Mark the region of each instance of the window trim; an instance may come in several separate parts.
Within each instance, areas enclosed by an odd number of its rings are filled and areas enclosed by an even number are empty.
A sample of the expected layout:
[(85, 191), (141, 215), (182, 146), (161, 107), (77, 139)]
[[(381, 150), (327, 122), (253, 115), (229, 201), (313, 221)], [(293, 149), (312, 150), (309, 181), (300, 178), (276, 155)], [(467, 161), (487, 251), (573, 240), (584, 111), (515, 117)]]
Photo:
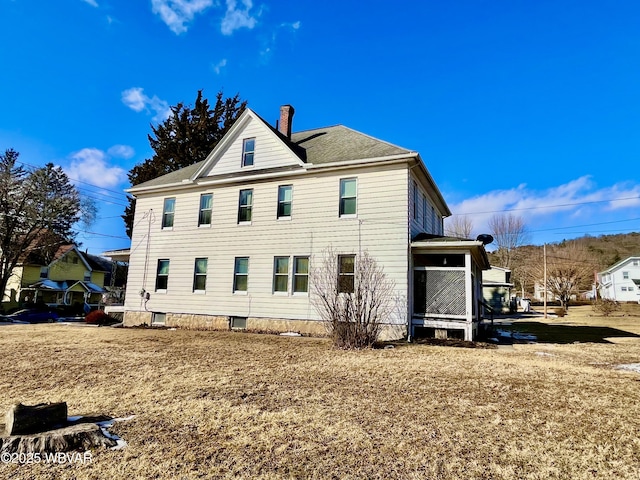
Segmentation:
[[(198, 215), (198, 228), (210, 228), (212, 224), (213, 202), (213, 193), (204, 193), (200, 195), (200, 201)], [(202, 204), (203, 198), (208, 196), (212, 197), (211, 198), (211, 206), (208, 208), (203, 208)], [(209, 211), (209, 223), (203, 223), (202, 218), (203, 213)]]
[[(309, 279), (310, 261), (310, 257), (305, 255), (302, 255), (293, 257), (292, 274), (292, 294), (295, 295), (306, 296), (309, 292)], [(301, 289), (300, 291), (296, 290), (296, 277), (301, 276), (306, 277), (306, 290), (302, 291)], [(297, 259), (306, 259), (307, 263), (307, 273), (298, 273), (297, 264)]]
[[(163, 203), (163, 209), (162, 220), (161, 224), (163, 230), (173, 230), (175, 221), (175, 213), (176, 197), (165, 197)], [(167, 202), (172, 200), (172, 210), (170, 211), (167, 210)], [(167, 219), (170, 215), (171, 221), (171, 225), (168, 225)]]
[[(170, 263), (170, 259), (162, 258), (163, 259), (158, 259), (157, 264), (156, 274), (155, 287), (155, 292), (160, 293), (165, 293), (168, 289), (168, 283)], [(167, 273), (161, 275), (160, 270), (161, 262), (167, 262)], [(158, 288), (160, 277), (165, 278), (166, 284), (164, 288)]]
[[(350, 294), (355, 293), (355, 286), (356, 258), (356, 254), (339, 254), (338, 257), (338, 266), (337, 264), (338, 272), (337, 279), (338, 283), (337, 288), (339, 294), (345, 293)], [(342, 272), (341, 268), (342, 264), (341, 260), (344, 258), (353, 258), (353, 272)], [(341, 279), (348, 276), (352, 278), (352, 285), (349, 291), (347, 290), (343, 290)]]
[[(288, 184), (284, 185), (278, 185), (278, 192), (277, 207), (276, 218), (279, 220), (290, 220), (292, 216), (293, 189), (293, 184)], [(288, 201), (280, 199), (280, 193), (286, 188), (288, 188), (290, 192), (290, 200)], [(281, 214), (281, 205), (286, 205), (287, 203), (289, 206), (289, 215)]]
[[(201, 294), (206, 293), (206, 286), (208, 270), (208, 257), (197, 257), (194, 261), (194, 268), (193, 283), (192, 292)], [(203, 259), (205, 263), (205, 268), (203, 273), (197, 271), (198, 261), (202, 261)], [(197, 280), (200, 277), (204, 277), (204, 288), (200, 289), (196, 288)]]
[[(234, 269), (233, 286), (232, 290), (234, 294), (246, 295), (248, 292), (248, 287), (249, 265), (250, 257), (234, 257)], [(246, 273), (238, 273), (238, 264), (239, 260), (243, 260), (246, 259), (247, 266), (246, 267)], [(245, 277), (246, 290), (241, 290), (237, 289), (238, 281), (238, 277)]]
[[(243, 225), (248, 225), (252, 223), (253, 198), (253, 194), (254, 188), (250, 188), (248, 189), (242, 189), (239, 191), (238, 204), (238, 214), (237, 223), (240, 225), (245, 224)], [(243, 192), (251, 192), (251, 203), (244, 205), (242, 203), (242, 196)], [(243, 207), (248, 213), (249, 220), (241, 220), (241, 214)]]
[[(246, 168), (253, 167), (255, 163), (255, 144), (256, 138), (254, 137), (244, 138), (243, 141), (242, 155), (241, 166), (242, 168)], [(251, 141), (253, 142), (253, 146), (252, 150), (247, 150), (247, 144)], [(251, 163), (247, 163), (247, 159), (250, 154)]]
[[(341, 178), (339, 184), (339, 218), (353, 218), (357, 217), (358, 211), (358, 177), (347, 177), (345, 178)], [(354, 196), (344, 196), (344, 198), (342, 194), (343, 188), (343, 184), (349, 181), (355, 181), (355, 189), (356, 191)], [(344, 213), (345, 208), (344, 205), (344, 201), (348, 199), (355, 199), (355, 213)]]
[[(289, 283), (290, 261), (290, 256), (274, 256), (273, 267), (272, 290), (272, 294), (277, 295), (289, 295)], [(278, 277), (286, 277), (285, 290), (278, 290), (276, 289)], [(277, 268), (278, 264), (278, 260), (286, 260), (286, 273), (278, 273)]]

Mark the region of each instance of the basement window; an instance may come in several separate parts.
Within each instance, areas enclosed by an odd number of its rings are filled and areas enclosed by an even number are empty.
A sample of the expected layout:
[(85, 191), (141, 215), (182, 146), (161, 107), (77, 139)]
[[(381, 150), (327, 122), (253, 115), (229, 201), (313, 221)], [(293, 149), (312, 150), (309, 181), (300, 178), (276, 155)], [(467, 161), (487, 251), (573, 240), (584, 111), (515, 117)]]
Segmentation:
[(247, 328), (247, 317), (233, 316), (231, 317), (230, 318), (230, 328), (232, 329), (239, 330), (243, 330)]

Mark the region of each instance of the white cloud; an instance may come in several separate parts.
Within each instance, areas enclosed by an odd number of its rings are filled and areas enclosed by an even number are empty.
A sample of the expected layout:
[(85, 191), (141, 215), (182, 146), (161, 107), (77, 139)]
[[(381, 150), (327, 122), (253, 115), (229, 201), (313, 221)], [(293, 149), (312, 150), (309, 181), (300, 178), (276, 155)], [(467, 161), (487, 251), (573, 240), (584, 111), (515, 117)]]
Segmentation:
[(250, 29), (254, 28), (257, 22), (256, 18), (249, 13), (253, 5), (251, 0), (241, 0), (245, 8), (237, 8), (237, 0), (226, 0), (227, 9), (221, 24), (221, 33), (224, 35), (230, 35), (237, 29), (245, 27)]
[(607, 212), (640, 207), (640, 185), (629, 182), (619, 183), (609, 187), (598, 188), (590, 176), (583, 176), (569, 182), (541, 191), (528, 188), (525, 183), (514, 188), (505, 190), (494, 190), (449, 206), (454, 215), (465, 215), (473, 221), (475, 231), (488, 231), (487, 225), (490, 218), (497, 213), (508, 212), (523, 217), (527, 223), (536, 222), (541, 226), (546, 222), (561, 225), (565, 222), (557, 215), (563, 215), (565, 219), (578, 219), (582, 220), (601, 219)]
[(94, 7), (99, 7), (98, 2), (97, 4), (96, 0), (81, 0), (88, 4)]
[(227, 59), (223, 59), (216, 64), (212, 66), (213, 69), (216, 74), (220, 74), (223, 67), (225, 67), (227, 64)]
[[(127, 175), (125, 170), (116, 166), (110, 166), (107, 162), (109, 157), (104, 151), (94, 148), (85, 148), (71, 155), (71, 164), (66, 170), (70, 179), (84, 182), (104, 188), (113, 187), (127, 180)], [(127, 147), (125, 146), (119, 145), (114, 147)], [(128, 147), (132, 152), (131, 147)]]
[(188, 30), (187, 24), (193, 21), (194, 17), (214, 5), (214, 0), (152, 0), (152, 12), (160, 17), (165, 24), (177, 35), (184, 33)]
[(144, 89), (139, 87), (135, 87), (123, 91), (121, 95), (122, 101), (126, 106), (137, 112), (140, 112), (144, 110), (148, 112), (152, 111), (156, 113), (151, 120), (158, 121), (163, 121), (170, 115), (171, 111), (167, 102), (161, 99), (156, 96), (150, 97), (144, 94)]
[(122, 145), (118, 144), (111, 147), (106, 151), (110, 156), (119, 158), (128, 159), (132, 157), (135, 153), (134, 149), (127, 145)]

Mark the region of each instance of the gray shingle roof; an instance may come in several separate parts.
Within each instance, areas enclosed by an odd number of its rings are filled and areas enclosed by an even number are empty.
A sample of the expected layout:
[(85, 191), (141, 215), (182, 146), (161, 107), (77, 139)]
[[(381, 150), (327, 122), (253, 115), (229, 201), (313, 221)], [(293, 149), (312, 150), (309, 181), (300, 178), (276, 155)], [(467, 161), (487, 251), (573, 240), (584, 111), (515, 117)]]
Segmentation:
[(381, 157), (411, 153), (411, 151), (374, 138), (341, 125), (322, 128), (293, 133), (291, 141), (306, 151), (306, 162), (314, 164), (319, 164)]
[[(304, 163), (321, 164), (390, 156), (409, 154), (413, 152), (340, 125), (293, 133), (290, 141), (266, 122), (265, 122)], [(131, 188), (141, 188), (175, 184), (191, 178), (205, 162), (201, 161), (195, 164), (142, 183)]]

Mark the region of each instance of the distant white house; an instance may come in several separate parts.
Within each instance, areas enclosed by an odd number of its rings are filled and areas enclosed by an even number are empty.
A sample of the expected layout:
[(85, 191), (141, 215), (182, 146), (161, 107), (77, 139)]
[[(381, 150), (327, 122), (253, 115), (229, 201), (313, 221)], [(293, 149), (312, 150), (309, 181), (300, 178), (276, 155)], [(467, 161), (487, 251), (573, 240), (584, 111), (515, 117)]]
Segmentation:
[(486, 303), (497, 313), (507, 313), (513, 309), (511, 298), (511, 293), (514, 285), (511, 281), (511, 270), (506, 268), (493, 266), (488, 270), (483, 272), (483, 296)]
[(601, 298), (619, 301), (636, 301), (640, 302), (640, 256), (632, 256), (613, 265), (606, 270), (597, 274), (598, 290)]
[(339, 289), (352, 289), (354, 266), (365, 249), (383, 267), (387, 276), (395, 282), (396, 309), (394, 315), (386, 320), (386, 338), (414, 335), (453, 336), (473, 340), (482, 316), (482, 271), (490, 267), (483, 242), (443, 236), (443, 218), (452, 214), (418, 152), (399, 147), (340, 125), (292, 133), (293, 107), (282, 106), (279, 127), (274, 128), (248, 108), (204, 161), (130, 188), (129, 192), (137, 197), (124, 311), (124, 325), (153, 324), (191, 328), (242, 329), (323, 333), (324, 329), (310, 299), (309, 277), (324, 250), (331, 246), (338, 254)]

